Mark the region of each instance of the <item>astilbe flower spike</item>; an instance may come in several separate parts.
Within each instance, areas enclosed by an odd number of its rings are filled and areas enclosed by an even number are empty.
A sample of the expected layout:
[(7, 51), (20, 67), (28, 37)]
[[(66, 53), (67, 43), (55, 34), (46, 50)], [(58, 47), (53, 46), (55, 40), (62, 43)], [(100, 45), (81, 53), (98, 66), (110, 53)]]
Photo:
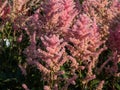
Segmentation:
[[(99, 55), (104, 49), (103, 47), (101, 50), (100, 46), (105, 42), (101, 41), (101, 37), (99, 29), (97, 23), (96, 18), (92, 17), (92, 19), (86, 12), (82, 12), (82, 9), (78, 10), (78, 6), (75, 2), (74, 0), (47, 0), (43, 2), (42, 1), (41, 7), (29, 18), (24, 27), (24, 28), (28, 35), (30, 40), (30, 45), (26, 48), (24, 52), (26, 55), (28, 64), (35, 66), (36, 66), (43, 75), (42, 75), (44, 79), (43, 79), (46, 83), (44, 89), (52, 90), (58, 90), (59, 84), (63, 82), (63, 83), (67, 83), (60, 88), (67, 89), (70, 84), (75, 84), (76, 79), (79, 78), (76, 74), (77, 71), (82, 70), (87, 70), (86, 76), (84, 80), (83, 79), (83, 84), (85, 84), (92, 80), (96, 78), (96, 74), (94, 76), (93, 69), (95, 66), (98, 59)], [(60, 69), (66, 65), (66, 64), (70, 64), (69, 65), (70, 70), (65, 72), (65, 71)], [(65, 74), (68, 72), (69, 74), (67, 78), (61, 78), (61, 75)], [(60, 72), (64, 72), (65, 73), (60, 73)], [(54, 83), (50, 82), (54, 81)]]
[[(118, 24), (117, 27), (115, 27), (111, 29), (110, 28), (110, 32), (107, 43), (108, 48), (111, 50), (111, 56), (109, 56), (109, 58), (103, 63), (99, 69), (99, 73), (102, 73), (103, 69), (105, 69), (105, 73), (108, 75), (117, 76), (118, 72), (119, 74), (118, 64), (120, 61), (119, 62), (120, 58), (120, 47), (119, 49), (120, 41), (120, 35), (119, 37), (120, 29), (120, 24)], [(111, 60), (112, 64), (111, 66), (108, 64)]]
[(48, 36), (50, 37), (47, 36), (41, 37), (41, 39), (43, 43), (45, 48), (46, 48), (46, 52), (42, 50), (39, 48), (38, 51), (41, 55), (41, 59), (42, 57), (43, 59), (47, 64), (48, 66), (49, 64), (49, 68), (51, 68), (55, 71), (60, 69), (61, 68), (59, 67), (63, 65), (65, 61), (63, 60), (65, 60), (63, 56), (63, 58), (61, 58), (64, 54), (65, 51), (64, 46), (66, 45), (64, 41), (61, 39), (59, 39), (59, 36), (53, 35)]
[[(62, 40), (64, 39), (60, 39), (58, 35), (52, 35), (52, 34), (47, 36), (45, 35), (46, 36), (41, 36), (41, 40), (44, 47), (45, 48), (39, 47), (35, 47), (32, 43), (30, 46), (32, 45), (32, 48), (27, 48), (25, 52), (26, 53), (34, 52), (30, 54), (33, 54), (32, 56), (29, 54), (26, 54), (30, 57), (28, 59), (28, 63), (29, 63), (37, 67), (40, 71), (41, 72), (45, 75), (42, 76), (47, 79), (44, 80), (48, 82), (47, 84), (52, 88), (50, 84), (51, 84), (51, 79), (52, 81), (54, 80), (58, 80), (58, 78), (57, 78), (59, 74), (57, 74), (61, 71), (60, 67), (63, 66), (64, 63), (68, 60), (66, 54), (65, 55), (65, 50), (64, 46), (67, 44)], [(35, 59), (38, 58), (40, 59)], [(34, 47), (34, 51), (33, 49)], [(43, 64), (44, 62), (44, 66)], [(52, 77), (51, 75), (52, 73)]]
[(51, 86), (46, 86), (48, 85), (44, 86), (44, 90), (51, 90), (50, 87)]
[(109, 29), (110, 25), (114, 25), (116, 24), (116, 20), (113, 21), (114, 18), (119, 14), (120, 14), (120, 8), (119, 10), (120, 6), (120, 1), (118, 0), (84, 0), (82, 5), (83, 9), (82, 8), (83, 12), (84, 12), (88, 14), (91, 18), (95, 18), (97, 22), (98, 27), (99, 25), (100, 31), (99, 31), (101, 34), (103, 39), (107, 39), (107, 35), (109, 34)]
[[(93, 73), (93, 69), (95, 66), (97, 62), (99, 54), (106, 48), (102, 48), (101, 50), (100, 46), (104, 43), (101, 39), (101, 34), (100, 36), (99, 30), (96, 23), (95, 18), (93, 22), (90, 18), (90, 17), (85, 14), (81, 14), (73, 25), (73, 26), (70, 30), (69, 28), (67, 38), (66, 40), (72, 44), (68, 44), (67, 48), (70, 50), (71, 55), (75, 58), (77, 62), (82, 62), (85, 66), (85, 68), (89, 71), (86, 73), (86, 77), (83, 82), (84, 82), (84, 84), (89, 82), (91, 80), (95, 78), (96, 77)], [(80, 67), (79, 65), (78, 67)]]
[(27, 85), (23, 83), (22, 86), (24, 89), (25, 90), (30, 90), (27, 86)]
[(105, 82), (103, 79), (102, 82), (101, 80), (99, 84), (96, 89), (97, 90), (102, 90), (103, 86)]
[(89, 55), (90, 57), (93, 53), (91, 52), (96, 52), (96, 49), (100, 47), (99, 46), (103, 43), (99, 41), (101, 40), (101, 38), (97, 27), (96, 22), (91, 20), (86, 14), (82, 14), (84, 15), (80, 15), (71, 29), (66, 32), (68, 32), (67, 39), (67, 40), (73, 44), (73, 46), (71, 45), (68, 46), (68, 49), (69, 47), (72, 54), (74, 58), (75, 57), (77, 56), (77, 58), (84, 60), (89, 60)]
[(77, 75), (73, 75), (73, 77), (69, 79), (66, 80), (66, 84), (64, 86), (61, 90), (67, 90), (69, 85), (71, 84), (75, 85), (76, 84), (75, 81), (78, 77)]
[[(115, 76), (115, 77), (119, 74), (119, 70), (118, 65), (120, 61), (120, 47), (119, 49), (120, 41), (120, 35), (119, 37), (120, 29), (120, 24), (118, 24), (117, 27), (111, 28), (110, 27), (110, 32), (107, 43), (107, 47), (110, 49), (111, 53), (111, 55), (109, 55), (108, 59), (103, 63), (102, 64), (98, 70), (97, 74), (98, 72), (98, 74), (103, 73), (103, 70), (105, 70), (105, 74), (109, 76)], [(109, 65), (109, 62), (113, 63), (111, 64), (113, 65)]]
[[(47, 0), (47, 2), (46, 0), (44, 4), (43, 2), (43, 8), (42, 6), (43, 10), (44, 14), (45, 12), (45, 17), (43, 18), (45, 18), (43, 22), (47, 27), (49, 29), (45, 29), (49, 31), (50, 30), (55, 30), (50, 32), (61, 34), (60, 33), (66, 32), (66, 31), (72, 24), (72, 22), (75, 17), (78, 13), (77, 8), (75, 6), (75, 2), (72, 0)], [(57, 30), (56, 28), (57, 26)]]
[(119, 56), (117, 52), (112, 52), (112, 54), (111, 58), (112, 56), (111, 61), (113, 63), (112, 66), (108, 65), (105, 67), (104, 66), (106, 74), (108, 74), (110, 77), (110, 75), (113, 76), (115, 76), (118, 72), (119, 74), (119, 70), (118, 65), (120, 57)]
[(1, 4), (0, 9), (0, 18), (4, 20), (8, 17), (8, 15), (10, 12), (10, 7), (8, 5), (8, 0), (7, 0), (3, 2), (0, 0), (0, 6)]

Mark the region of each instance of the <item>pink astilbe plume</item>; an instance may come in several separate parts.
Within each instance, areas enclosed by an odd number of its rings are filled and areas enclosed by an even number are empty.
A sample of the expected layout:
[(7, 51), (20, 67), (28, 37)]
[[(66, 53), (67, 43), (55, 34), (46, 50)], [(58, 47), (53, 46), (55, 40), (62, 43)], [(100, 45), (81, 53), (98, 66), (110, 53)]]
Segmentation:
[[(42, 74), (43, 80), (47, 83), (44, 87), (45, 90), (58, 90), (63, 88), (63, 90), (67, 90), (68, 89), (70, 84), (71, 84), (75, 85), (76, 79), (80, 77), (76, 75), (76, 72), (82, 71), (86, 70), (86, 76), (83, 80), (83, 84), (85, 84), (92, 80), (96, 78), (96, 76), (93, 72), (93, 68), (95, 68), (99, 55), (104, 49), (104, 47), (99, 47), (104, 43), (101, 38), (100, 30), (97, 24), (98, 24), (96, 17), (92, 17), (92, 19), (89, 14), (88, 16), (88, 11), (84, 11), (84, 9), (82, 13), (82, 9), (79, 5), (77, 0), (47, 0), (43, 2), (42, 1), (40, 8), (37, 9), (32, 16), (30, 16), (26, 22), (26, 23), (23, 28), (26, 32), (29, 37), (29, 39), (30, 45), (25, 49), (24, 53), (26, 54), (27, 58), (27, 63), (31, 65), (36, 66), (37, 68)], [(67, 77), (63, 77), (61, 76), (68, 73)], [(62, 83), (66, 84), (60, 87), (58, 87)], [(63, 69), (65, 65), (69, 66), (63, 70)], [(81, 8), (80, 10), (77, 8)], [(69, 70), (66, 69), (69, 68)]]
[(119, 74), (119, 72), (118, 68), (119, 70), (118, 65), (120, 58), (120, 57), (119, 57), (117, 52), (113, 52), (113, 54), (111, 60), (113, 64), (111, 65), (113, 66), (107, 65), (107, 67), (105, 67), (105, 70), (108, 75), (110, 75), (115, 76), (118, 72)]
[(85, 59), (89, 60), (90, 56), (92, 56), (93, 53), (91, 52), (96, 52), (96, 49), (100, 47), (99, 46), (103, 43), (99, 41), (101, 40), (100, 36), (96, 23), (96, 22), (91, 20), (87, 15), (83, 14), (84, 15), (80, 15), (71, 29), (69, 30), (68, 31), (67, 39), (69, 39), (68, 41), (72, 43), (74, 45), (72, 46), (67, 46), (69, 47), (71, 52), (73, 56), (83, 60), (87, 60)]
[(55, 72), (59, 70), (60, 69), (60, 65), (61, 67), (66, 61), (64, 54), (65, 52), (64, 46), (66, 45), (64, 41), (62, 40), (64, 39), (59, 39), (59, 36), (53, 35), (48, 36), (50, 37), (47, 36), (41, 37), (42, 43), (43, 41), (44, 46), (46, 49), (46, 51), (44, 51), (39, 48), (38, 51), (40, 54), (40, 56), (42, 59), (46, 64), (46, 66), (47, 66)]
[[(115, 82), (120, 82), (115, 78), (120, 76), (119, 63), (120, 65), (120, 0), (0, 0), (0, 28), (2, 32), (0, 32), (0, 49), (2, 53), (7, 55), (6, 52), (8, 51), (12, 52), (13, 51), (18, 53), (12, 53), (16, 56), (12, 59), (19, 59), (14, 63), (18, 63), (18, 67), (23, 72), (21, 72), (25, 77), (24, 79), (26, 84), (23, 83), (21, 88), (26, 90), (35, 89), (47, 90), (71, 90), (75, 87), (75, 90), (83, 90), (92, 89), (96, 87), (96, 90), (102, 90), (104, 84), (105, 82), (105, 90), (107, 86), (117, 88), (117, 85), (111, 85)], [(38, 79), (37, 82), (41, 82), (37, 85), (35, 80), (32, 84), (32, 86), (28, 86), (25, 84), (31, 85), (31, 81), (27, 79), (31, 78)], [(11, 54), (4, 58), (7, 59), (11, 59), (12, 54)], [(4, 40), (7, 40), (10, 45), (6, 47), (5, 43), (8, 42)], [(36, 69), (34, 74), (33, 69)], [(34, 76), (38, 74), (41, 76)], [(1, 47), (5, 47), (6, 49), (2, 48)], [(100, 81), (98, 85), (96, 84)], [(17, 49), (16, 51), (13, 49)]]
[[(86, 78), (84, 79), (83, 84), (87, 83), (91, 80), (96, 78), (96, 77), (93, 73), (93, 69), (95, 66), (97, 62), (99, 54), (106, 48), (102, 48), (101, 50), (100, 46), (104, 43), (101, 39), (101, 34), (100, 36), (99, 30), (96, 23), (95, 19), (92, 21), (89, 16), (88, 16), (85, 14), (81, 14), (77, 19), (75, 23), (73, 24), (72, 28), (71, 28), (67, 31), (66, 42), (67, 40), (70, 44), (67, 45), (67, 47), (70, 51), (71, 54), (73, 58), (75, 58), (78, 63), (82, 62), (82, 64), (84, 64), (86, 69), (88, 70), (86, 74)], [(80, 66), (81, 65), (77, 66), (80, 67)]]
[[(120, 61), (120, 55), (119, 57), (120, 53), (120, 47), (119, 49), (120, 43), (120, 34), (119, 36), (120, 32), (120, 24), (117, 24), (117, 26), (113, 28), (110, 28), (110, 32), (107, 43), (107, 47), (111, 50), (111, 54), (107, 60), (101, 65), (98, 71), (98, 75), (100, 72), (101, 74), (104, 69), (106, 74), (106, 75), (111, 76), (112, 75), (113, 76), (117, 76), (119, 72), (119, 70), (118, 65)], [(112, 65), (109, 65), (109, 62), (112, 62)]]
[(27, 85), (23, 83), (22, 86), (24, 89), (25, 90), (30, 90), (27, 86)]
[[(106, 74), (110, 75), (117, 76), (117, 75), (119, 72), (118, 64), (120, 61), (120, 47), (119, 49), (120, 43), (120, 34), (119, 36), (120, 32), (120, 24), (117, 25), (117, 26), (111, 29), (110, 28), (110, 32), (107, 43), (108, 48), (111, 50), (111, 54), (113, 55), (109, 56), (109, 59), (101, 65), (100, 70), (101, 72), (103, 69), (104, 68), (106, 72)], [(111, 61), (112, 63), (112, 65), (111, 66), (106, 64), (110, 63), (108, 62)]]
[(44, 90), (51, 90), (50, 86), (46, 86), (48, 85), (44, 86)]
[(27, 4), (29, 0), (13, 0), (13, 2), (11, 4), (11, 12), (9, 16), (11, 21), (13, 24), (14, 31), (15, 30), (20, 30), (26, 21), (28, 17), (27, 15), (28, 13), (29, 7), (28, 9)]
[(114, 23), (116, 22), (112, 20), (118, 15), (116, 14), (120, 14), (120, 4), (119, 0), (84, 0), (82, 5), (83, 9), (83, 12), (87, 13), (91, 18), (95, 18), (97, 22), (98, 27), (99, 25), (100, 31), (100, 32), (102, 36), (104, 39), (108, 37), (106, 37), (109, 33), (109, 27), (111, 22), (115, 22)]
[(103, 79), (102, 82), (101, 80), (99, 84), (96, 89), (97, 90), (102, 90), (103, 86), (105, 82)]
[(3, 20), (8, 17), (8, 15), (10, 12), (10, 7), (8, 5), (8, 0), (7, 0), (3, 2), (0, 0), (0, 18), (4, 19)]
[[(61, 71), (60, 67), (64, 65), (63, 64), (67, 62), (67, 59), (68, 61), (66, 54), (65, 55), (65, 50), (64, 46), (67, 44), (62, 40), (64, 39), (59, 39), (61, 38), (57, 35), (53, 35), (51, 34), (47, 36), (46, 35), (42, 36), (41, 35), (41, 39), (43, 47), (37, 46), (36, 48), (35, 43), (33, 39), (32, 42), (29, 47), (25, 50), (25, 52), (27, 55), (27, 57), (29, 57), (27, 60), (28, 63), (36, 66), (40, 71), (41, 72), (45, 75), (42, 76), (47, 79), (44, 80), (49, 83), (46, 83), (51, 86), (50, 83), (51, 85), (51, 79), (52, 81), (54, 80), (58, 80), (58, 78), (57, 78), (59, 74), (57, 74)], [(44, 62), (44, 66), (43, 64)], [(52, 73), (52, 77), (51, 75)], [(53, 88), (52, 86), (51, 88)], [(28, 53), (30, 54), (27, 54)]]
[[(49, 29), (50, 31), (52, 27), (52, 29), (54, 33), (59, 32), (59, 34), (62, 32), (66, 32), (66, 31), (72, 24), (73, 20), (78, 13), (77, 8), (75, 6), (75, 2), (72, 0), (47, 0), (47, 2), (46, 0), (44, 4), (43, 2), (43, 11), (45, 14), (45, 18), (46, 22), (45, 23)], [(54, 30), (56, 30), (55, 28), (57, 27), (57, 31)]]
[(27, 13), (25, 12), (27, 12), (29, 8), (27, 8), (27, 4), (29, 0), (13, 0), (12, 6), (11, 9), (12, 7), (11, 16), (12, 14), (13, 18), (17, 18), (15, 17), (21, 14), (23, 15)]
[(77, 75), (73, 75), (73, 77), (69, 79), (66, 79), (66, 83), (62, 89), (60, 90), (67, 90), (69, 85), (71, 84), (74, 85), (76, 84), (75, 81), (78, 77)]

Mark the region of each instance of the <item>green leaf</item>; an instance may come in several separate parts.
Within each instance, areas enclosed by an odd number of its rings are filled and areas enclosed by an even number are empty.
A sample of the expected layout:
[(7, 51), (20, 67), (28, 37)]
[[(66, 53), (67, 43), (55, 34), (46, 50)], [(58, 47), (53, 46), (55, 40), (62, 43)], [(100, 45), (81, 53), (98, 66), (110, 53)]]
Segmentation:
[(116, 90), (120, 90), (120, 86), (117, 82), (115, 85), (115, 87), (118, 89)]
[(99, 80), (92, 80), (91, 82), (91, 86), (97, 85), (99, 82)]

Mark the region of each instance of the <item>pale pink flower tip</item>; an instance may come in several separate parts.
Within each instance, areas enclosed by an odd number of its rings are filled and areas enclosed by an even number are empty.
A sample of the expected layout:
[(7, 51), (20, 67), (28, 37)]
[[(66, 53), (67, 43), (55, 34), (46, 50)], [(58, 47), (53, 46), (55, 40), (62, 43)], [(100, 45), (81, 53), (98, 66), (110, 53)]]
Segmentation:
[(22, 86), (25, 90), (30, 90), (27, 86), (27, 85), (23, 83)]
[(44, 88), (44, 90), (51, 90), (50, 87), (50, 86), (45, 85)]

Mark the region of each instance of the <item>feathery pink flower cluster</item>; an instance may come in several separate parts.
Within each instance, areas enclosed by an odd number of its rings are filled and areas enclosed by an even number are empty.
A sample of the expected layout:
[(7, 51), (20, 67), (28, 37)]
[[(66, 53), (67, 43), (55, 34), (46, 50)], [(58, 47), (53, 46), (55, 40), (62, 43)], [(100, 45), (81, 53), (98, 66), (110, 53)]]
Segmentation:
[[(114, 26), (115, 25), (119, 24), (112, 19), (116, 18), (120, 13), (120, 2), (117, 0), (84, 0), (81, 5), (79, 0), (46, 0), (40, 2), (40, 7), (33, 13), (35, 14), (28, 15), (28, 10), (31, 9), (27, 7), (29, 0), (13, 0), (12, 5), (14, 5), (10, 8), (10, 13), (7, 8), (8, 1), (6, 0), (4, 3), (0, 2), (1, 7), (0, 10), (0, 17), (4, 18), (5, 17), (9, 16), (11, 22), (12, 22), (14, 30), (20, 30), (17, 32), (21, 32), (20, 29), (25, 30), (29, 38), (29, 43), (30, 43), (24, 51), (24, 55), (25, 53), (27, 58), (26, 60), (29, 65), (37, 67), (37, 68), (42, 74), (43, 79), (45, 83), (44, 90), (67, 90), (71, 84), (75, 86), (77, 79), (81, 79), (77, 73), (81, 72), (81, 71), (85, 72), (85, 77), (81, 80), (82, 84), (86, 85), (93, 79), (97, 78), (95, 73), (93, 72), (99, 59), (101, 52), (107, 48), (103, 46), (106, 45), (106, 38), (108, 38), (108, 48), (111, 49), (112, 53), (111, 57), (103, 63), (98, 71), (98, 75), (102, 72), (103, 68), (109, 73), (114, 76), (118, 74), (118, 68), (117, 64), (119, 63), (120, 45), (120, 37), (119, 35), (120, 25), (117, 26), (114, 31), (110, 26), (112, 22)], [(19, 67), (24, 75), (28, 74), (27, 73), (24, 67), (19, 63)], [(102, 89), (103, 85), (105, 81), (101, 81), (98, 86), (97, 90)], [(19, 45), (24, 36), (22, 32), (18, 39)], [(113, 61), (113, 66), (109, 67), (110, 66), (106, 67), (109, 61)], [(22, 87), (27, 90), (29, 90), (25, 84), (23, 84)], [(109, 34), (109, 37), (106, 36)], [(65, 85), (61, 84), (64, 83)], [(67, 66), (67, 68), (64, 67)]]
[(100, 31), (100, 32), (103, 38), (105, 39), (108, 37), (106, 37), (109, 33), (109, 27), (111, 24), (112, 22), (113, 26), (116, 22), (114, 21), (116, 20), (112, 20), (118, 15), (116, 14), (120, 14), (120, 4), (119, 0), (84, 0), (82, 5), (83, 9), (83, 12), (86, 12), (91, 18), (95, 18), (97, 22), (98, 27), (99, 25)]
[[(83, 70), (87, 70), (86, 75), (87, 76), (83, 79), (82, 83), (85, 84), (92, 80), (96, 78), (96, 75), (92, 72), (95, 67), (101, 52), (107, 48), (104, 48), (105, 41), (102, 41), (103, 37), (101, 34), (101, 30), (104, 30), (107, 26), (107, 30), (111, 21), (118, 13), (119, 15), (119, 11), (118, 6), (119, 8), (118, 2), (114, 3), (113, 2), (113, 1), (110, 2), (106, 0), (105, 1), (99, 0), (101, 1), (95, 0), (87, 0), (83, 1), (83, 3), (80, 8), (77, 2), (77, 0), (76, 1), (72, 0), (46, 0), (43, 2), (41, 2), (41, 5), (32, 16), (29, 17), (29, 20), (26, 21), (26, 26), (25, 24), (24, 28), (29, 36), (30, 40), (30, 45), (26, 48), (24, 52), (26, 55), (28, 64), (30, 64), (37, 67), (43, 75), (44, 81), (48, 83), (44, 86), (44, 90), (58, 90), (59, 86), (62, 82), (66, 84), (59, 88), (64, 90), (67, 89), (70, 84), (75, 84), (75, 82), (78, 77), (75, 73)], [(118, 45), (119, 41), (115, 41), (116, 37), (119, 39), (118, 35), (114, 34), (115, 31), (113, 31), (110, 37), (110, 42), (113, 42), (112, 46), (110, 46), (110, 48), (119, 50), (116, 45)], [(70, 70), (66, 71), (61, 68), (68, 63), (69, 65)], [(114, 15), (110, 16), (107, 12), (114, 12), (111, 7), (115, 7), (115, 11)], [(65, 77), (61, 79), (61, 76), (66, 74), (68, 71), (69, 73), (68, 77), (65, 78)], [(99, 87), (102, 88), (102, 84), (100, 84)], [(108, 4), (112, 5), (108, 8), (106, 8), (110, 5)], [(115, 39), (112, 37), (116, 35)], [(108, 14), (108, 17), (105, 16)], [(60, 73), (60, 72), (64, 72), (65, 73)], [(116, 66), (116, 62), (115, 65), (113, 66)], [(90, 9), (89, 7), (90, 4)], [(106, 21), (109, 20), (108, 22)], [(106, 26), (103, 25), (105, 24)]]
[[(32, 44), (26, 48), (25, 52), (28, 58), (27, 57), (27, 62), (30, 64), (34, 65), (43, 73), (44, 73), (43, 77), (46, 77), (45, 81), (47, 81), (47, 87), (48, 85), (51, 89), (56, 88), (55, 90), (58, 90), (58, 87), (55, 86), (58, 86), (62, 81), (58, 79), (60, 79), (60, 75), (58, 74), (61, 70), (61, 67), (64, 67), (64, 65), (70, 62), (71, 62), (70, 66), (71, 70), (69, 71), (73, 77), (76, 75), (76, 71), (80, 69), (82, 70), (87, 69), (88, 69), (88, 73), (84, 81), (86, 83), (95, 78), (96, 77), (93, 73), (92, 75), (92, 70), (94, 67), (99, 54), (101, 51), (100, 45), (102, 45), (101, 36), (98, 29), (97, 24), (95, 19), (93, 20), (85, 13), (81, 12), (81, 10), (78, 10), (77, 3), (72, 0), (55, 0), (57, 1), (52, 0), (48, 1), (42, 2), (42, 5), (30, 19), (28, 23), (29, 23), (30, 28), (27, 26), (25, 26), (25, 30), (26, 30), (30, 38), (30, 43)], [(72, 79), (72, 77), (68, 77), (69, 79), (62, 78), (64, 82), (69, 83), (67, 84), (62, 87), (67, 89), (67, 88), (71, 83), (68, 81), (65, 80), (72, 80), (71, 82), (75, 82), (76, 78)], [(51, 87), (51, 80), (55, 82), (54, 83)], [(42, 11), (43, 15), (38, 14)], [(82, 64), (78, 63), (82, 61)], [(39, 43), (38, 45), (36, 44)], [(91, 63), (90, 65), (88, 64)]]
[(84, 58), (86, 58), (85, 60), (89, 60), (93, 53), (91, 52), (96, 52), (96, 49), (99, 48), (100, 44), (101, 45), (100, 39), (101, 41), (101, 37), (99, 33), (98, 28), (96, 24), (96, 21), (93, 21), (85, 14), (82, 15), (81, 14), (73, 25), (73, 26), (69, 31), (68, 29), (68, 34), (67, 38), (69, 39), (68, 41), (72, 43), (73, 43), (74, 47), (73, 46), (70, 48), (70, 52), (71, 51), (73, 56), (75, 57), (76, 56), (80, 59), (84, 60)]
[(3, 2), (0, 0), (0, 6), (1, 4), (0, 11), (0, 18), (4, 19), (3, 20), (7, 18), (9, 13), (10, 13), (10, 7), (8, 5), (8, 1), (7, 0)]

